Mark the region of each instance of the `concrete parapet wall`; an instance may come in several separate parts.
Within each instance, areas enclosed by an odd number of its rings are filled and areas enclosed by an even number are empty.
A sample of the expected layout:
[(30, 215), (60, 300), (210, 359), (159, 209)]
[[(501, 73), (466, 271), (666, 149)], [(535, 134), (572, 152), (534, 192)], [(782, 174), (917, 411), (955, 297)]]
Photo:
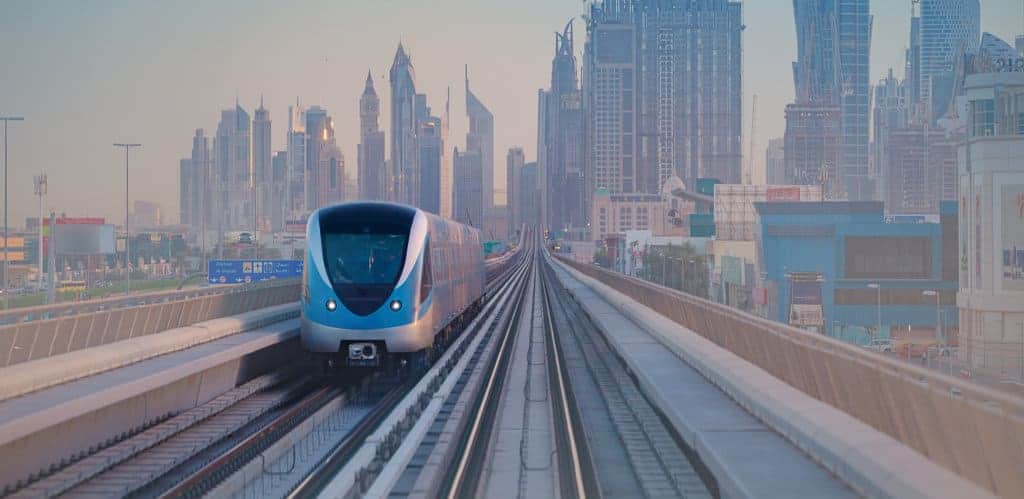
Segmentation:
[[(235, 387), (271, 370), (290, 363), (300, 356), (297, 321), (290, 321), (267, 333), (171, 364), (165, 363), (132, 376), (107, 376), (114, 373), (103, 373), (96, 378), (108, 377), (122, 381), (88, 383), (68, 398), (66, 393), (39, 392), (26, 397), (46, 394), (27, 407), (10, 410), (17, 415), (0, 418), (0, 490), (26, 480), (33, 474), (69, 461), (91, 449), (97, 449), (126, 434), (202, 404)], [(25, 397), (0, 403), (5, 407), (15, 402), (26, 402)]]
[[(229, 317), (204, 321), (191, 326), (168, 329), (159, 333), (128, 339), (112, 344), (80, 349), (61, 354), (0, 368), (0, 400), (5, 400), (37, 390), (194, 346), (244, 331), (299, 317), (299, 303), (290, 303), (260, 309)], [(130, 315), (131, 309), (127, 309), (125, 316)], [(80, 320), (90, 315), (79, 316)]]
[[(766, 320), (699, 298), (592, 266), (559, 259), (583, 278), (599, 284), (620, 297), (609, 301), (659, 335), (681, 357), (700, 370), (746, 408), (867, 495), (963, 497), (971, 489), (944, 476), (943, 469), (997, 495), (1007, 497), (1024, 497), (1024, 401), (968, 382), (881, 356), (839, 341)], [(672, 331), (672, 322), (700, 336), (682, 340), (687, 335)], [(622, 295), (644, 306), (625, 307)]]
[[(226, 292), (200, 294), (164, 293), (149, 298), (150, 304), (62, 316), (50, 319), (19, 323), (0, 327), (0, 367), (8, 366), (159, 332), (221, 317), (231, 316), (259, 308), (297, 302), (299, 294), (299, 285), (296, 281), (284, 284), (263, 286), (246, 289), (236, 288)], [(152, 303), (156, 299), (172, 299), (168, 301)]]

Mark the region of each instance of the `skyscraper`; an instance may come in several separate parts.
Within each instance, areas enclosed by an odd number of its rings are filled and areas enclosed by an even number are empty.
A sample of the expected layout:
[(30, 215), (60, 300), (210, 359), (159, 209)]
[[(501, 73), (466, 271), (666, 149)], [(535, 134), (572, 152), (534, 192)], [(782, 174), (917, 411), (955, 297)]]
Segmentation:
[(375, 91), (371, 74), (368, 72), (364, 90), (360, 100), (360, 142), (357, 155), (359, 188), (359, 195), (362, 200), (386, 200), (390, 181), (385, 163), (385, 134), (379, 127), (379, 99)]
[(212, 206), (212, 212), (216, 220), (215, 226), (221, 231), (251, 229), (253, 225), (250, 194), (251, 171), (251, 123), (249, 114), (236, 103), (236, 107), (222, 111), (216, 134), (214, 149), (214, 160), (216, 192)]
[(486, 227), (486, 217), (494, 205), (494, 117), (490, 111), (470, 89), (467, 66), (465, 78), (466, 110), (469, 121), (469, 128), (466, 138), (466, 154), (477, 152), (480, 159), (482, 186), (482, 198), (483, 216), (478, 220), (474, 220), (481, 227)]
[(926, 100), (924, 111), (931, 114), (925, 118), (932, 122), (946, 114), (950, 106), (955, 84), (955, 68), (957, 59), (963, 55), (977, 50), (980, 39), (980, 0), (919, 0), (920, 16), (919, 45), (920, 49), (919, 68), (915, 73), (922, 96)]
[[(818, 117), (823, 119), (830, 116), (838, 120), (838, 130), (840, 137), (838, 162), (834, 170), (834, 184), (828, 189), (837, 195), (853, 200), (871, 200), (875, 195), (874, 182), (869, 171), (869, 82), (868, 77), (872, 19), (869, 10), (869, 0), (794, 0), (794, 10), (797, 39), (798, 58), (793, 67), (796, 100), (795, 105), (803, 111), (792, 116), (807, 118), (806, 111), (819, 107)], [(828, 108), (836, 105), (840, 111), (834, 117)], [(803, 125), (797, 124), (786, 129), (800, 130), (807, 129)], [(803, 159), (790, 162), (787, 158), (787, 163), (803, 163)], [(823, 153), (813, 156), (829, 156)], [(795, 139), (786, 143), (802, 141)]]
[[(531, 162), (523, 165), (518, 176), (519, 180), (516, 184), (516, 202), (521, 208), (518, 212), (518, 220), (517, 224), (521, 226), (522, 224), (531, 225), (539, 223), (540, 219), (540, 204), (541, 190), (537, 162)], [(513, 235), (520, 227), (513, 226), (511, 231)]]
[[(639, 184), (650, 184), (641, 180), (645, 172), (638, 170), (640, 151), (638, 105), (640, 98), (637, 91), (640, 63), (636, 46), (639, 28), (634, 19), (634, 0), (605, 1), (591, 3), (587, 27), (587, 38), (584, 49), (584, 103), (586, 130), (586, 162), (589, 166), (588, 197), (593, 190), (601, 189), (614, 193), (636, 193)], [(545, 179), (551, 175), (545, 148), (538, 146), (538, 166), (540, 178)], [(548, 114), (549, 92), (541, 92), (540, 97), (541, 114)], [(554, 215), (547, 206), (553, 202), (550, 192), (545, 192), (545, 219), (550, 220)], [(548, 133), (546, 123), (539, 123), (539, 132)]]
[(325, 109), (315, 105), (305, 111), (306, 147), (306, 181), (305, 185), (306, 201), (306, 209), (310, 211), (342, 201), (344, 190), (344, 158), (335, 138), (334, 123)]
[(786, 106), (785, 111), (786, 125), (784, 139), (785, 183), (795, 185), (822, 185), (822, 191), (830, 198), (842, 197), (843, 189), (841, 179), (837, 176), (840, 157), (841, 140), (839, 115), (841, 109), (836, 105), (820, 103), (794, 103)]
[(766, 183), (769, 185), (782, 185), (786, 183), (785, 169), (784, 138), (770, 138), (766, 151), (766, 161), (765, 165), (766, 173)]
[(555, 53), (552, 63), (550, 88), (543, 93), (542, 112), (537, 119), (545, 121), (538, 129), (544, 133), (539, 136), (539, 144), (545, 151), (538, 156), (545, 172), (545, 199), (549, 206), (543, 211), (549, 215), (545, 225), (559, 230), (573, 228), (583, 231), (587, 222), (586, 195), (588, 188), (584, 180), (584, 138), (582, 97), (578, 82), (577, 68), (574, 47), (573, 25), (571, 20), (562, 32), (555, 34)]
[(441, 157), (440, 194), (440, 216), (447, 218), (453, 218), (453, 156), (447, 152), (451, 149), (448, 147), (450, 115), (450, 87), (446, 93), (445, 110), (441, 117), (441, 140), (442, 144)]
[(391, 137), (391, 152), (389, 177), (391, 182), (387, 199), (412, 205), (412, 198), (415, 194), (410, 187), (415, 180), (416, 145), (415, 141), (417, 129), (415, 75), (413, 66), (401, 43), (399, 43), (389, 74), (390, 89)]
[(203, 129), (199, 128), (195, 132), (192, 143), (192, 149), (190, 160), (191, 187), (189, 196), (191, 205), (189, 212), (190, 217), (188, 222), (182, 221), (191, 225), (194, 231), (201, 229), (205, 220), (207, 228), (211, 228), (211, 196), (213, 185), (213, 178), (211, 178), (211, 162), (210, 139), (206, 137)]
[(454, 190), (453, 201), (454, 219), (461, 223), (483, 229), (484, 206), (483, 195), (484, 188), (482, 160), (479, 149), (461, 152), (455, 147), (454, 156)]
[(445, 146), (442, 134), (442, 119), (437, 117), (431, 117), (420, 123), (417, 138), (419, 181), (418, 207), (426, 211), (436, 214), (441, 214), (442, 188), (441, 190), (443, 150)]
[(305, 194), (306, 170), (306, 149), (307, 139), (305, 123), (306, 121), (304, 108), (300, 107), (297, 101), (295, 106), (289, 106), (289, 126), (287, 136), (288, 184), (287, 198), (288, 202), (288, 209), (287, 218), (295, 219), (307, 211)]
[[(902, 81), (895, 77), (891, 68), (886, 77), (877, 84), (874, 91), (873, 126), (872, 161), (872, 172), (879, 180), (877, 187), (879, 199), (885, 201), (885, 209), (891, 209), (892, 203), (889, 197), (890, 180), (889, 163), (887, 155), (887, 144), (894, 130), (907, 127), (910, 123), (913, 110), (913, 101), (912, 94), (914, 87), (914, 81), (909, 78)], [(912, 58), (913, 49), (908, 49), (907, 56)]]
[(269, 112), (263, 105), (262, 95), (259, 108), (255, 110), (252, 124), (253, 136), (252, 142), (253, 172), (252, 184), (254, 204), (254, 219), (259, 230), (264, 230), (270, 226), (270, 194), (271, 156), (271, 122)]
[(509, 233), (509, 237), (512, 237), (520, 227), (523, 222), (521, 214), (523, 207), (520, 203), (519, 195), (522, 170), (525, 163), (525, 159), (522, 147), (514, 147), (509, 149), (506, 158), (506, 187)]
[(655, 193), (674, 174), (693, 186), (697, 178), (712, 177), (725, 182), (739, 182), (741, 171), (742, 3), (729, 0), (708, 0), (696, 2), (667, 2), (655, 0), (606, 0), (591, 4), (584, 64), (584, 100), (587, 154), (593, 178), (592, 189), (605, 189), (610, 193)]
[(289, 165), (286, 151), (276, 151), (272, 159), (271, 174), (269, 185), (269, 201), (267, 205), (266, 213), (270, 220), (271, 230), (276, 232), (284, 229), (285, 223), (289, 214), (287, 202)]
[(179, 220), (182, 225), (191, 226), (192, 217), (191, 210), (192, 199), (194, 195), (192, 192), (192, 186), (191, 161), (188, 157), (179, 160)]
[(671, 2), (648, 0), (643, 2), (640, 46), (641, 68), (639, 90), (643, 97), (638, 106), (643, 162), (640, 169), (653, 173), (638, 176), (638, 191), (657, 194), (669, 178), (676, 175), (690, 186), (696, 185), (696, 178), (714, 178), (726, 183), (739, 183), (741, 179), (742, 81), (742, 3), (730, 0), (707, 0), (692, 2)]

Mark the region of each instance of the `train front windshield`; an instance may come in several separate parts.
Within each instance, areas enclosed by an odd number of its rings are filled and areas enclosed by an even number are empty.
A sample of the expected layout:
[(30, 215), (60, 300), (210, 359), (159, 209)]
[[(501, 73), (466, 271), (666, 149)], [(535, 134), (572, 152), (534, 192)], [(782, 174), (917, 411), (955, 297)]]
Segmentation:
[(329, 277), (333, 286), (354, 285), (393, 285), (401, 272), (407, 237), (405, 232), (399, 233), (339, 233), (323, 234), (324, 260)]
[(366, 316), (383, 306), (393, 291), (402, 273), (415, 211), (409, 208), (395, 205), (358, 203), (327, 208), (320, 214), (320, 229), (323, 259), (328, 280), (339, 299), (346, 309), (357, 315)]

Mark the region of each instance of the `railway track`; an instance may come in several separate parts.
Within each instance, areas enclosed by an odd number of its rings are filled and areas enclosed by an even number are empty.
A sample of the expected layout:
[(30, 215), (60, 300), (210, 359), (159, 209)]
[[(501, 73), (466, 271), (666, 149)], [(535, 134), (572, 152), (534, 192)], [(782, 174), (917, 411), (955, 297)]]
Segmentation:
[(532, 270), (525, 259), (489, 283), (484, 307), (448, 347), (431, 369), (419, 377), (400, 379), (380, 374), (342, 381), (304, 376), (302, 367), (261, 376), (205, 403), (80, 457), (13, 492), (10, 497), (197, 497), (205, 495), (244, 497), (311, 497), (338, 485), (338, 476), (351, 476), (350, 490), (369, 490), (383, 466), (426, 410), (436, 417), (436, 407), (427, 407), (441, 394), (462, 393), (461, 375), (467, 371), (479, 371), (489, 364), (493, 348), (502, 338), (507, 339)]
[(607, 496), (710, 498), (717, 495), (713, 478), (645, 396), (624, 364), (607, 342), (600, 331), (559, 284), (551, 267), (542, 262), (548, 325), (552, 340), (564, 354), (560, 360), (568, 393), (572, 394), (568, 405), (577, 407), (565, 413), (577, 417), (576, 426), (584, 428), (583, 433), (594, 440), (588, 444), (594, 455), (587, 456), (585, 477), (590, 480), (581, 487), (592, 497)]

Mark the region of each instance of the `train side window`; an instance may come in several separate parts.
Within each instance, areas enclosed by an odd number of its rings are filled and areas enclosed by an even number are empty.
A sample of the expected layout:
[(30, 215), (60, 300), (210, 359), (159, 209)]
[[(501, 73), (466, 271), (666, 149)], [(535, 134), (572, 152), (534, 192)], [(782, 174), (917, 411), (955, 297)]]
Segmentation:
[(423, 253), (424, 257), (422, 268), (420, 291), (420, 303), (426, 300), (430, 293), (431, 292), (433, 279), (432, 273), (431, 258), (430, 244), (428, 240)]

